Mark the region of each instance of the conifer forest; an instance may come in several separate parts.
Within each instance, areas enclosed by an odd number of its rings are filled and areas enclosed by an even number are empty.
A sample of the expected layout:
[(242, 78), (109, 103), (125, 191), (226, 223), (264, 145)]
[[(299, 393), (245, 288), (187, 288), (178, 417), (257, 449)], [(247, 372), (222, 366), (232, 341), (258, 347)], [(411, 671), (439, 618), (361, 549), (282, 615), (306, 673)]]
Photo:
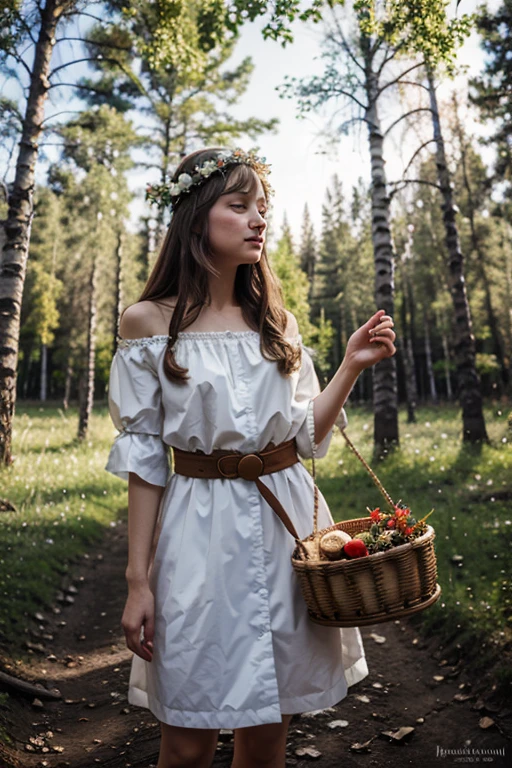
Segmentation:
[[(277, 198), (269, 208), (266, 250), (287, 308), (294, 313), (323, 390), (341, 366), (350, 336), (381, 308), (394, 319), (396, 353), (361, 373), (347, 399), (348, 431), (391, 494), (433, 516), (441, 596), (417, 630), (444, 668), (428, 678), (444, 686), (453, 654), (453, 685), (463, 656), (475, 673), (451, 697), (468, 711), (451, 725), (449, 704), (444, 732), (410, 738), (415, 765), (438, 767), (433, 745), (474, 721), (484, 747), (500, 747), (512, 732), (509, 698), (512, 679), (512, 550), (510, 537), (512, 478), (512, 0), (22, 0), (0, 0), (0, 766), (91, 768), (86, 756), (76, 757), (77, 735), (70, 724), (64, 763), (53, 763), (26, 724), (40, 715), (22, 709), (14, 678), (50, 680), (38, 669), (26, 672), (35, 658), (74, 665), (98, 650), (77, 618), (68, 647), (54, 638), (67, 632), (61, 612), (68, 612), (89, 571), (72, 578), (74, 564), (105, 568), (111, 554), (118, 592), (124, 590), (122, 548), (126, 546), (126, 486), (103, 470), (115, 432), (108, 416), (109, 373), (120, 340), (119, 325), (123, 309), (138, 302), (166, 235), (171, 213), (149, 205), (146, 185), (168, 183), (183, 157), (204, 146), (253, 149), (278, 170), (269, 177)], [(319, 485), (336, 520), (357, 516), (384, 502), (337, 432), (324, 462), (318, 464)], [(312, 126), (298, 171), (322, 192), (300, 200), (293, 216), (281, 191), (294, 168), (286, 166), (286, 148), (300, 139), (281, 133), (292, 117), (296, 126)], [(271, 111), (255, 98), (241, 111), (256, 77), (264, 93), (266, 47), (279, 47), (284, 61)], [(89, 604), (103, 608), (96, 630), (105, 634), (105, 648), (119, 632), (99, 576)], [(98, 763), (116, 768), (157, 764), (151, 739), (131, 763), (99, 753)], [(403, 768), (405, 750), (374, 742), (376, 764)], [(409, 643), (389, 663), (398, 675), (417, 638), (394, 626), (394, 642)], [(325, 768), (352, 763), (333, 751), (334, 724), (323, 746)], [(384, 670), (391, 656), (377, 634), (364, 641)], [(301, 724), (287, 757), (294, 766), (304, 757)], [(349, 723), (351, 757), (371, 742)], [(297, 72), (292, 54), (300, 44), (312, 68)], [(118, 668), (127, 673), (126, 649), (112, 642)], [(431, 699), (426, 691), (409, 691), (410, 705)], [(215, 766), (230, 766), (220, 745)], [(360, 172), (347, 171), (357, 153)], [(399, 717), (390, 728), (412, 725)], [(282, 145), (279, 158), (267, 150)], [(82, 701), (95, 694), (83, 687)]]

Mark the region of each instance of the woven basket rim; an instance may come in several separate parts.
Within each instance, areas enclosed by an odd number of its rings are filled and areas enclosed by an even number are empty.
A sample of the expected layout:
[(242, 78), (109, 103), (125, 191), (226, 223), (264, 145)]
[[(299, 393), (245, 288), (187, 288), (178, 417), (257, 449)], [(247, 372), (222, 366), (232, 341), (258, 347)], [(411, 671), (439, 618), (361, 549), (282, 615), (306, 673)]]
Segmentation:
[[(368, 556), (350, 559), (328, 560), (312, 560), (295, 558), (292, 553), (292, 560), (294, 564), (306, 564), (311, 567), (322, 568), (335, 566), (340, 567), (355, 567), (360, 568), (362, 563), (368, 562), (369, 557), (375, 562), (378, 558), (383, 559), (392, 559), (397, 556), (402, 554), (409, 549), (413, 549), (423, 545), (435, 537), (435, 529), (427, 523), (427, 529), (425, 533), (410, 542), (395, 546), (388, 549), (370, 554)], [(361, 520), (365, 521), (372, 519), (368, 517), (366, 518), (359, 518), (349, 521), (340, 521), (340, 523), (353, 522)], [(300, 541), (312, 541), (315, 537), (314, 533)], [(317, 533), (317, 536), (326, 531), (332, 530), (333, 525)]]

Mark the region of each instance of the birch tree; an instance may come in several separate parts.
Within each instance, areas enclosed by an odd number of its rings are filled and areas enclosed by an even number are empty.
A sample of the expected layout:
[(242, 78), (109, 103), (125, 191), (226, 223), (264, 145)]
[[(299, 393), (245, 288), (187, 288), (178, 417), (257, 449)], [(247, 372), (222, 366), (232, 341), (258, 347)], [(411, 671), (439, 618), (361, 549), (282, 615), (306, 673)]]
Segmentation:
[[(93, 55), (89, 55), (85, 46), (90, 42), (80, 29), (94, 20), (106, 27), (113, 25), (116, 16), (123, 15), (128, 25), (136, 23), (141, 4), (92, 0), (0, 0), (0, 13), (3, 24), (0, 34), (0, 66), (11, 75), (13, 62), (26, 97), (20, 110), (20, 137), (13, 182), (9, 191), (7, 219), (4, 226), (4, 241), (0, 266), (0, 465), (11, 465), (12, 422), (14, 418), (21, 309), (26, 272), (34, 204), (35, 176), (42, 136), (45, 129), (45, 110), (50, 89), (72, 88), (79, 94), (94, 90), (94, 84), (80, 83), (74, 75), (73, 65), (108, 59), (113, 50), (122, 50), (125, 57), (130, 54), (123, 40), (104, 41)], [(216, 46), (226, 32), (225, 11), (222, 4), (213, 4), (208, 0), (195, 0), (194, 9), (197, 34), (193, 45), (182, 46), (182, 22), (189, 5), (173, 0), (158, 0), (158, 22), (152, 34), (140, 47), (152, 67), (178, 52), (191, 60)], [(56, 45), (61, 46), (62, 58), (58, 66), (51, 66)], [(76, 57), (69, 43), (79, 43), (80, 52)], [(126, 65), (123, 57), (119, 56), (113, 61), (121, 68)], [(139, 87), (133, 81), (131, 87)]]

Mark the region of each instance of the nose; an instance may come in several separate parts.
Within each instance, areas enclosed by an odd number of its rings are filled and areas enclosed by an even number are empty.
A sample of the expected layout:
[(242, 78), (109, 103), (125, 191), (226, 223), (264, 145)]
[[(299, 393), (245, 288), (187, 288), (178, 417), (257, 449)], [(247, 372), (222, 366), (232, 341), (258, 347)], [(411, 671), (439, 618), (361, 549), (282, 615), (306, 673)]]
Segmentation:
[(267, 226), (267, 222), (258, 210), (255, 215), (253, 219), (250, 224), (251, 228), (256, 228), (259, 230), (264, 231)]

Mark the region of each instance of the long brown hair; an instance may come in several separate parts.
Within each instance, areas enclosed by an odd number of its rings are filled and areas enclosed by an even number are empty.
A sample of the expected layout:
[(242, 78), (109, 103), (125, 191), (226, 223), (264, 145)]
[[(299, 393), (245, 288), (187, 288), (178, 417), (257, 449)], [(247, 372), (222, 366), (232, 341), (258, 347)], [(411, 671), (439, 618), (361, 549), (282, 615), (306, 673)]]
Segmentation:
[[(253, 188), (256, 182), (255, 172), (248, 164), (228, 164), (222, 173), (214, 173), (203, 183), (182, 194), (174, 208), (172, 218), (161, 249), (139, 301), (176, 297), (176, 303), (169, 326), (167, 347), (164, 360), (164, 372), (170, 380), (188, 380), (188, 369), (178, 365), (174, 355), (174, 346), (180, 331), (184, 330), (196, 320), (202, 308), (210, 299), (208, 273), (216, 274), (210, 255), (208, 223), (209, 211), (221, 195)], [(267, 360), (276, 361), (280, 372), (287, 376), (299, 366), (301, 354), (300, 348), (288, 343), (284, 336), (287, 320), (281, 289), (269, 264), (264, 245), (259, 263), (238, 265), (235, 281), (235, 295), (241, 307), (243, 316), (249, 326), (260, 333), (260, 346), (262, 354)], [(196, 165), (201, 165), (205, 160), (216, 159), (218, 152), (227, 151), (222, 148), (208, 148), (191, 153), (183, 159), (174, 174), (173, 182), (183, 173), (191, 173)], [(264, 175), (258, 175), (268, 200), (269, 188)]]

